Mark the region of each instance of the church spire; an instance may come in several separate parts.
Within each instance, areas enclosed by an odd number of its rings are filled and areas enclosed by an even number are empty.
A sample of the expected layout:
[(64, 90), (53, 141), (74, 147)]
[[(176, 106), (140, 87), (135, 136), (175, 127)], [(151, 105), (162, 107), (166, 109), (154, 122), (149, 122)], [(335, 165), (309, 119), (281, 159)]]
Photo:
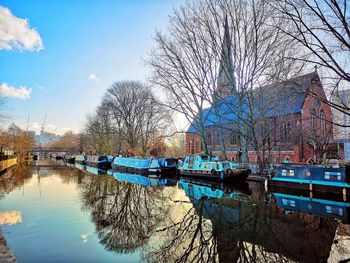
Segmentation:
[(225, 19), (224, 32), (224, 36), (222, 45), (221, 58), (218, 78), (217, 83), (217, 89), (219, 94), (222, 98), (227, 97), (232, 95), (236, 90), (235, 67), (234, 66), (232, 52), (232, 45), (231, 40), (228, 23), (228, 19), (226, 15)]

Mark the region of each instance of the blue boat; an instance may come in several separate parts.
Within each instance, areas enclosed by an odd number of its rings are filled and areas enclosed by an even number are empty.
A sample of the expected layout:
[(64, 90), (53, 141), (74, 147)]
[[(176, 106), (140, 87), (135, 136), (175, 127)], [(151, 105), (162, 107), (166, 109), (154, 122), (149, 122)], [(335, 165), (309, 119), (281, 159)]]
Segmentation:
[(140, 185), (147, 187), (154, 187), (171, 186), (176, 185), (176, 181), (166, 178), (158, 177), (156, 178), (143, 175), (139, 174), (133, 174), (117, 172), (113, 172), (113, 175), (116, 180), (123, 182), (135, 184)]
[(245, 181), (251, 172), (252, 171), (243, 165), (227, 161), (220, 161), (215, 159), (210, 156), (191, 155), (186, 157), (184, 161), (178, 165), (178, 172), (183, 176), (187, 176), (197, 178), (203, 178), (220, 181), (230, 181), (241, 182)]
[(88, 155), (86, 158), (86, 165), (93, 166), (98, 168), (107, 170), (111, 168), (111, 160), (108, 156), (104, 155)]
[(293, 211), (305, 213), (308, 213), (322, 217), (335, 218), (342, 220), (344, 223), (349, 222), (350, 208), (350, 203), (346, 202), (337, 201), (322, 199), (307, 197), (293, 195), (281, 193), (273, 193), (274, 196), (277, 202), (278, 207), (283, 209), (287, 211)]
[(277, 167), (275, 174), (269, 182), (269, 186), (272, 188), (288, 188), (304, 190), (308, 190), (314, 192), (326, 192), (337, 193), (343, 195), (350, 195), (350, 167), (336, 167), (299, 165), (286, 164)]
[(134, 157), (115, 157), (112, 164), (113, 169), (118, 171), (133, 172), (147, 174), (161, 174), (168, 173), (172, 171), (175, 172), (177, 165), (177, 159), (168, 158), (170, 159), (162, 158), (156, 158), (152, 157), (148, 158)]

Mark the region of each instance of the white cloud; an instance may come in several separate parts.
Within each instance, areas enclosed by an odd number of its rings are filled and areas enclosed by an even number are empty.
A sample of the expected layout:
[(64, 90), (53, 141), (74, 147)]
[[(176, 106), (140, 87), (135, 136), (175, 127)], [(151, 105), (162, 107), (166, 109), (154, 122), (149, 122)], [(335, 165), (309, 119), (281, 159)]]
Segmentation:
[(99, 82), (99, 78), (97, 78), (97, 76), (93, 73), (89, 75), (88, 79), (96, 82)]
[(29, 24), (28, 19), (24, 19), (14, 16), (9, 9), (2, 6), (0, 6), (0, 50), (10, 50), (17, 49), (21, 50), (37, 51), (43, 49), (43, 43), (41, 38), (39, 34), (36, 29), (30, 28)]
[(0, 96), (6, 97), (10, 97), (24, 100), (27, 99), (29, 99), (31, 96), (32, 89), (24, 86), (19, 86), (18, 88), (10, 86), (6, 83), (2, 83), (1, 85), (0, 83)]

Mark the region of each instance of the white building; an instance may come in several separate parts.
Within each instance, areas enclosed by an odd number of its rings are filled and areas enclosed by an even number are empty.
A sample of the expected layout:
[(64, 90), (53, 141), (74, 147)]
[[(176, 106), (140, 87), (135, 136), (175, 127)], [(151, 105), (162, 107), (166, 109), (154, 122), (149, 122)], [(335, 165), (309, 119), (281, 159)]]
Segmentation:
[[(333, 132), (335, 140), (344, 144), (344, 159), (348, 161), (350, 160), (350, 110), (345, 110), (345, 112), (342, 112), (332, 107), (333, 115), (333, 123), (338, 124), (345, 126), (346, 127), (342, 127), (337, 125), (333, 125)], [(345, 90), (341, 90), (333, 94), (331, 101), (333, 103), (340, 106), (342, 108), (350, 108), (350, 88)]]
[(39, 135), (36, 135), (35, 138), (35, 143), (38, 145), (43, 145), (51, 142), (58, 141), (59, 137), (59, 135), (54, 134), (46, 132), (45, 132), (42, 130)]

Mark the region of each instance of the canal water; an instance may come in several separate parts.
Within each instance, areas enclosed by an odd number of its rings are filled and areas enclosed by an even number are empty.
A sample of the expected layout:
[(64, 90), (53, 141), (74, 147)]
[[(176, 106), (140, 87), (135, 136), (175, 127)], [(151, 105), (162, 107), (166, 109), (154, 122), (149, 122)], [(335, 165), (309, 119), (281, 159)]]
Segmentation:
[(19, 262), (231, 262), (336, 262), (350, 258), (350, 229), (349, 220), (350, 202), (339, 197), (316, 197), (293, 192), (267, 192), (263, 183), (253, 182), (241, 185), (226, 185), (180, 178), (153, 177), (100, 171), (95, 168), (76, 165), (69, 167), (60, 162), (54, 162), (30, 166), (17, 166), (0, 177), (0, 228), (14, 254)]

